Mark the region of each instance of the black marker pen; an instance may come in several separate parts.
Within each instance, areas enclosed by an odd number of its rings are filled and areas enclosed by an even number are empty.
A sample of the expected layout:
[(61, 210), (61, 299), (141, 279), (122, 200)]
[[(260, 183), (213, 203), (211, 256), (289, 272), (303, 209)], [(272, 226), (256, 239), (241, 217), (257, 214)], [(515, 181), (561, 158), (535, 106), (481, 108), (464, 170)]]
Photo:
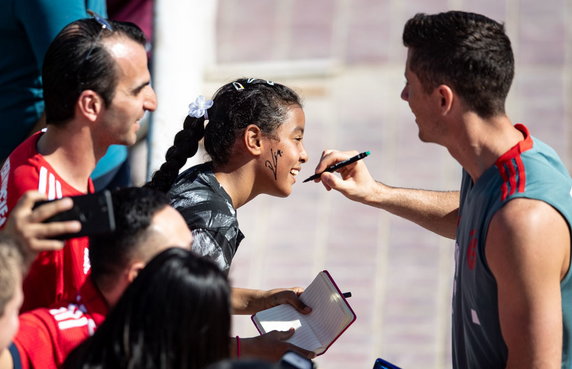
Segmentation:
[(321, 173), (317, 173), (304, 180), (303, 183), (319, 178), (324, 172), (333, 172), (341, 168), (357, 161), (366, 157), (370, 155), (370, 151), (366, 151), (359, 154), (346, 160), (339, 162), (328, 167), (323, 171)]

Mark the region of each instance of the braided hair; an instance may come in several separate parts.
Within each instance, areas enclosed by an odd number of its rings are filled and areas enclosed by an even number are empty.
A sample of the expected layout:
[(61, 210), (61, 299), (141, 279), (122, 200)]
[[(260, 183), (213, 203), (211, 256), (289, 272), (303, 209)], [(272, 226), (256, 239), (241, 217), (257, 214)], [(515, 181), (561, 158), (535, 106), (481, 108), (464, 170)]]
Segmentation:
[(166, 160), (153, 175), (151, 181), (145, 185), (163, 192), (168, 192), (188, 158), (193, 157), (198, 150), (199, 141), (204, 138), (204, 146), (215, 167), (228, 163), (232, 148), (237, 137), (241, 136), (247, 126), (253, 124), (259, 127), (264, 135), (272, 137), (279, 126), (286, 120), (289, 108), (294, 105), (301, 106), (300, 98), (293, 90), (283, 85), (269, 81), (251, 78), (247, 79), (243, 78), (222, 86), (213, 97), (214, 105), (208, 109), (208, 123), (205, 128), (205, 117), (196, 118), (189, 116), (185, 118), (183, 129), (175, 135), (174, 144), (168, 150), (166, 154)]

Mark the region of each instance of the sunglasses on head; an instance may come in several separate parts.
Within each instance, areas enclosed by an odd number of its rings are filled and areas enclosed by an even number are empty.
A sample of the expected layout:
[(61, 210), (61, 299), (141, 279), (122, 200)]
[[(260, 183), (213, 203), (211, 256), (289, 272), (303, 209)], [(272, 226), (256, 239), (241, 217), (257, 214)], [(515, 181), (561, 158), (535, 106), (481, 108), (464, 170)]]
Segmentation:
[(99, 32), (82, 63), (83, 64), (89, 59), (93, 51), (97, 45), (104, 29), (106, 29), (112, 32), (113, 32), (113, 28), (107, 19), (104, 18), (99, 15), (95, 12), (91, 10), (88, 9), (87, 12), (96, 21), (101, 25), (101, 28)]

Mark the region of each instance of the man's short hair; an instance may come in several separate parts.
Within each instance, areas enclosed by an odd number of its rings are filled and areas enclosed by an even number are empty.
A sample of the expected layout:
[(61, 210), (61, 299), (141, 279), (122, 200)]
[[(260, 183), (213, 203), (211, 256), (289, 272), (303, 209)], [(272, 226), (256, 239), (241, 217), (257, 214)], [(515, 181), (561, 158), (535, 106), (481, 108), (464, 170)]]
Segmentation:
[(25, 271), (24, 256), (23, 250), (18, 242), (8, 235), (0, 234), (0, 318), (4, 314), (6, 305), (13, 297), (16, 291), (17, 283), (21, 283), (23, 275)]
[(106, 28), (93, 18), (76, 20), (63, 28), (50, 45), (45, 56), (42, 73), (46, 118), (47, 124), (62, 124), (73, 118), (75, 105), (82, 91), (90, 89), (99, 94), (107, 107), (112, 102), (118, 81), (118, 69), (115, 61), (103, 43), (104, 40), (113, 37), (124, 37), (145, 46), (146, 40), (142, 30), (134, 24), (126, 22), (108, 21), (113, 30)]
[(89, 255), (91, 264), (91, 271), (93, 278), (101, 281), (102, 277), (115, 275), (124, 269), (144, 244), (146, 238), (150, 236), (149, 228), (156, 213), (169, 206), (169, 199), (164, 193), (146, 188), (131, 187), (115, 190), (112, 194), (112, 198), (116, 227), (115, 231), (107, 235), (90, 237)]
[(440, 84), (447, 84), (460, 96), (468, 107), (482, 117), (487, 118), (504, 113), (505, 101), (514, 76), (514, 59), (510, 41), (502, 24), (479, 14), (456, 11), (452, 11), (432, 15), (418, 14), (406, 22), (403, 34), (403, 44), (410, 49), (410, 68), (417, 76), (426, 92), (431, 92)]

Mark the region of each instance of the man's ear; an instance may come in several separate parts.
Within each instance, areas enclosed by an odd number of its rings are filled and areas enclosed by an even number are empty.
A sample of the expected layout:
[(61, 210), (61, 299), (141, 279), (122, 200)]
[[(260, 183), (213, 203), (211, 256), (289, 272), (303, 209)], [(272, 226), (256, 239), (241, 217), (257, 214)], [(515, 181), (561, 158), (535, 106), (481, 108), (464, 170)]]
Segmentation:
[(85, 117), (91, 121), (95, 121), (101, 112), (104, 103), (102, 99), (99, 94), (92, 90), (85, 90), (81, 92), (81, 93), (77, 101), (76, 108), (78, 113)]
[(262, 152), (263, 142), (262, 138), (263, 138), (262, 132), (259, 127), (253, 124), (249, 124), (246, 128), (243, 135), (243, 141), (246, 148), (251, 154), (256, 155), (260, 155)]
[(141, 270), (145, 267), (145, 263), (138, 261), (129, 265), (127, 273), (127, 278), (130, 284), (135, 279)]
[(452, 110), (453, 104), (455, 100), (455, 96), (452, 90), (449, 86), (442, 84), (436, 88), (437, 97), (439, 100), (439, 108), (442, 115), (446, 115)]

